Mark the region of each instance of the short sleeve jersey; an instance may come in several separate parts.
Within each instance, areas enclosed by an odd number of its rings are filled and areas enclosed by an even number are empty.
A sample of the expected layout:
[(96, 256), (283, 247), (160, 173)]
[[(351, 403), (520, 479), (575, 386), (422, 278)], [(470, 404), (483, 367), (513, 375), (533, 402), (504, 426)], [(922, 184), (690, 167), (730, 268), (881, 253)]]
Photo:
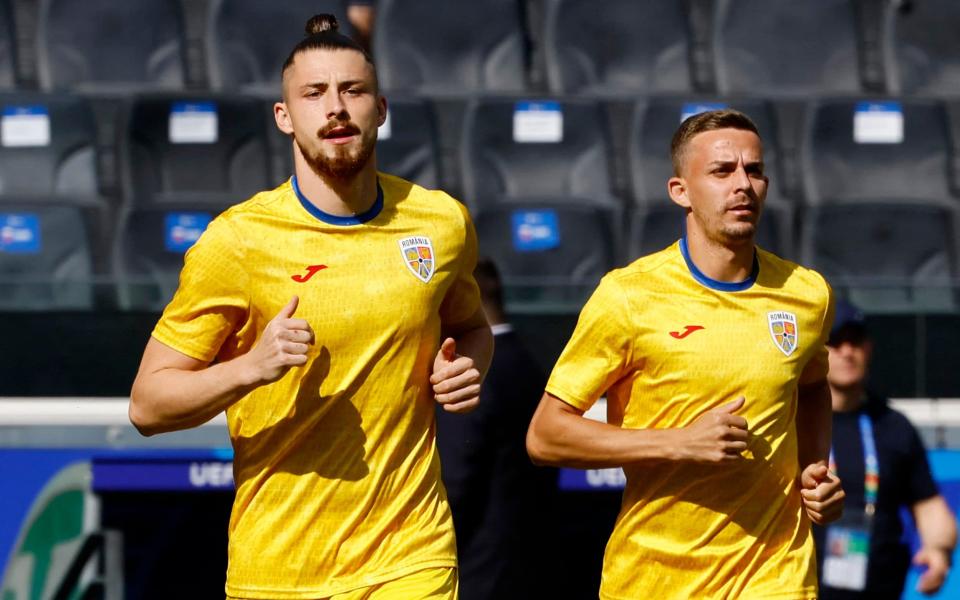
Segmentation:
[(152, 333), (156, 339), (179, 352), (204, 361), (227, 361), (252, 349), (269, 321), (295, 294), (300, 298), (295, 317), (307, 320), (316, 335), (305, 366), (290, 369), (281, 380), (253, 391), (227, 409), (229, 431), (235, 451), (236, 496), (229, 528), (227, 595), (246, 598), (318, 598), (385, 581), (425, 567), (457, 565), (452, 520), (441, 482), (435, 441), (434, 404), (429, 378), (442, 326), (463, 323), (479, 309), (479, 293), (472, 274), (476, 259), (476, 236), (465, 208), (442, 192), (429, 191), (396, 177), (378, 173), (378, 198), (370, 211), (352, 218), (321, 213), (300, 194), (295, 179), (231, 208), (214, 220), (186, 256), (178, 291)]
[(609, 422), (626, 429), (687, 427), (705, 412), (744, 396), (745, 404), (739, 412), (748, 421), (750, 437), (744, 460), (736, 465), (710, 466), (668, 462), (624, 467), (627, 479), (621, 510), (604, 557), (601, 597), (607, 599), (658, 598), (811, 598), (817, 594), (813, 542), (795, 481), (799, 471), (795, 422), (799, 384), (823, 381), (827, 368), (825, 341), (832, 318), (831, 290), (820, 275), (757, 248), (753, 274), (744, 282), (726, 283), (713, 280), (695, 268), (682, 241), (606, 275), (584, 308), (575, 330), (550, 377), (546, 391), (579, 409), (586, 410), (605, 392)]

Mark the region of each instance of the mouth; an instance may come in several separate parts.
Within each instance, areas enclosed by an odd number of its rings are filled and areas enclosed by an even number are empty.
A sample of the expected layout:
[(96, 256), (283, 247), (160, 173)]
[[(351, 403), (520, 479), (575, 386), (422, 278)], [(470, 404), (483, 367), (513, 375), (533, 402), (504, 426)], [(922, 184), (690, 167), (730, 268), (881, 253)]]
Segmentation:
[(335, 144), (344, 144), (350, 142), (359, 134), (359, 130), (355, 126), (351, 126), (337, 126), (330, 129), (322, 131), (320, 137), (329, 142)]

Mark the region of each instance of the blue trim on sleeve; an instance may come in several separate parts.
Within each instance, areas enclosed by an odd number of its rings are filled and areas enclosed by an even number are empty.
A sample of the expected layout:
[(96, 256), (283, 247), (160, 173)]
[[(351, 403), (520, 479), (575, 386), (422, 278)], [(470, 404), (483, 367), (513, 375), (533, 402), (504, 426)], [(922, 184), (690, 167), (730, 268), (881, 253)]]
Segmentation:
[(756, 250), (754, 252), (753, 265), (751, 273), (747, 279), (739, 282), (724, 282), (713, 279), (705, 275), (693, 262), (689, 255), (685, 237), (682, 237), (679, 242), (680, 251), (689, 270), (694, 279), (706, 287), (720, 291), (730, 292), (743, 291), (752, 287), (756, 280), (759, 273), (759, 263)]
[(292, 187), (298, 199), (304, 208), (312, 215), (321, 221), (328, 224), (340, 226), (356, 225), (366, 223), (378, 216), (383, 208), (383, 192), (378, 179), (377, 182), (377, 196), (373, 205), (366, 211), (358, 215), (344, 216), (332, 215), (321, 210), (308, 200), (302, 193), (298, 185), (296, 174), (291, 177)]

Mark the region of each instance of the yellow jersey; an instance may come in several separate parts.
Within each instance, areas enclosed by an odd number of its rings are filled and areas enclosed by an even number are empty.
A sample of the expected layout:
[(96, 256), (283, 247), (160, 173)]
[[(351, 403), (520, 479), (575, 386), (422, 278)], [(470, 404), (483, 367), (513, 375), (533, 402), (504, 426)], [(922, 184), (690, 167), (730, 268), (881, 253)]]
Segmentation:
[(600, 597), (605, 599), (814, 598), (817, 592), (816, 565), (809, 521), (802, 510), (797, 478), (799, 471), (795, 422), (798, 384), (824, 380), (827, 369), (825, 342), (832, 322), (832, 292), (822, 276), (757, 248), (752, 276), (741, 283), (713, 281), (694, 266), (682, 241), (606, 275), (582, 311), (573, 334), (549, 378), (547, 392), (584, 411), (606, 392), (609, 422), (627, 429), (687, 427), (705, 412), (744, 396), (746, 404), (737, 412), (748, 420), (750, 440), (742, 462), (709, 466), (672, 462), (625, 466), (626, 483), (621, 510), (605, 552)]
[(353, 218), (323, 214), (300, 194), (294, 179), (231, 208), (215, 219), (186, 256), (178, 290), (152, 333), (159, 342), (201, 361), (226, 361), (246, 353), (256, 344), (266, 325), (295, 294), (301, 298), (294, 317), (306, 319), (316, 334), (305, 366), (291, 368), (282, 379), (253, 391), (226, 410), (233, 448), (236, 496), (229, 526), (229, 561), (226, 590), (230, 597), (284, 599), (325, 597), (392, 579), (426, 567), (456, 567), (455, 538), (435, 444), (434, 401), (429, 380), (442, 326), (466, 322), (480, 308), (479, 292), (472, 274), (476, 261), (476, 236), (466, 209), (443, 192), (427, 190), (396, 177), (378, 173), (378, 197), (372, 209)]

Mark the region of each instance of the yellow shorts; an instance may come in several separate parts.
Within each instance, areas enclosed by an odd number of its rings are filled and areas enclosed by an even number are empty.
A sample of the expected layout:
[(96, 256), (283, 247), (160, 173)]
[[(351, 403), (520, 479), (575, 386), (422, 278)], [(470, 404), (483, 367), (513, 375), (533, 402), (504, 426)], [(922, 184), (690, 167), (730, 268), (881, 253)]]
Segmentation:
[(399, 578), (368, 587), (357, 589), (330, 597), (329, 600), (458, 600), (458, 572), (456, 568), (448, 567), (437, 567), (420, 570)]

